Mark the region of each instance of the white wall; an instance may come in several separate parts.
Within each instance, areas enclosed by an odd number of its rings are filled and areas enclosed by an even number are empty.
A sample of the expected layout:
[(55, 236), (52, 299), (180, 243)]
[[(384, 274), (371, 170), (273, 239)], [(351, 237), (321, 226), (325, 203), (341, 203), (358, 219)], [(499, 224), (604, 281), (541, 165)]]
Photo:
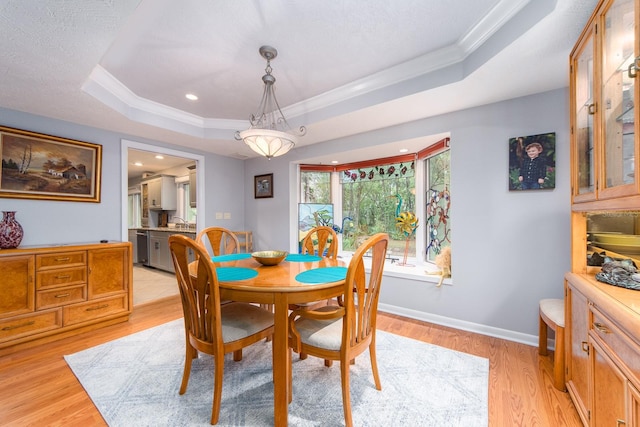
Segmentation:
[[(197, 154), (205, 156), (206, 204), (206, 218), (197, 217), (199, 225), (206, 226), (216, 225), (234, 229), (244, 229), (244, 199), (238, 195), (244, 190), (244, 166), (243, 161), (136, 137), (5, 109), (0, 109), (0, 125), (99, 144), (103, 145), (101, 203), (91, 203), (0, 198), (0, 211), (17, 210), (16, 218), (25, 230), (21, 246), (98, 242), (103, 239), (121, 241), (123, 229), (127, 225), (122, 223), (122, 213), (126, 206), (126, 195), (122, 194), (121, 175), (121, 140), (124, 139)], [(228, 220), (215, 220), (215, 212), (230, 212), (232, 217)]]
[[(382, 308), (440, 323), (532, 343), (537, 335), (538, 301), (543, 298), (563, 296), (563, 275), (570, 267), (570, 213), (568, 89), (562, 89), (462, 111), (294, 150), (285, 156), (268, 161), (263, 158), (246, 161), (245, 183), (246, 226), (254, 232), (254, 244), (258, 249), (289, 248), (290, 234), (288, 218), (295, 203), (295, 162), (322, 152), (335, 152), (348, 149), (370, 147), (387, 142), (451, 131), (452, 248), (453, 286), (436, 287), (432, 284), (391, 277), (385, 279), (380, 303)], [(508, 192), (508, 141), (511, 137), (556, 132), (556, 186), (555, 190)], [(274, 199), (253, 199), (253, 175), (274, 172)]]

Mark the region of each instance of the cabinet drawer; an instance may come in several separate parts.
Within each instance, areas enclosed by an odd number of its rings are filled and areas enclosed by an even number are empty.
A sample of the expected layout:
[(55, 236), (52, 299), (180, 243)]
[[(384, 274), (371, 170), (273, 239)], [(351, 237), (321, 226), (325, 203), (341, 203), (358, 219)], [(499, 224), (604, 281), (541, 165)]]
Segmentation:
[(590, 327), (590, 335), (597, 336), (600, 341), (606, 345), (625, 366), (627, 371), (627, 375), (632, 375), (632, 379), (636, 384), (640, 385), (640, 347), (602, 313), (597, 308), (592, 307), (593, 318)]
[(87, 269), (85, 265), (80, 267), (62, 268), (58, 269), (42, 271), (37, 272), (36, 277), (36, 288), (41, 289), (51, 287), (67, 286), (77, 284), (85, 284), (87, 280)]
[(75, 324), (110, 315), (128, 311), (127, 298), (127, 294), (124, 294), (114, 297), (95, 300), (89, 302), (71, 305), (63, 307), (64, 326)]
[(67, 305), (68, 304), (86, 301), (87, 288), (85, 284), (66, 287), (42, 291), (38, 291), (36, 294), (36, 309), (39, 310)]
[(3, 342), (42, 332), (60, 328), (62, 325), (62, 313), (61, 309), (56, 309), (43, 312), (20, 316), (5, 320), (0, 320), (0, 343)]
[(72, 252), (63, 252), (48, 254), (36, 255), (36, 270), (42, 270), (52, 268), (66, 267), (86, 265), (87, 257), (86, 251), (74, 251)]

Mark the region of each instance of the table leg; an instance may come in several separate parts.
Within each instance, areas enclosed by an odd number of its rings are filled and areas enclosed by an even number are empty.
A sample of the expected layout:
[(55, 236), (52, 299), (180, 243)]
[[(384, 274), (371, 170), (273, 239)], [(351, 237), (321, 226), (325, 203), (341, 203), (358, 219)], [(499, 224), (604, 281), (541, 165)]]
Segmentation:
[(290, 358), (290, 354), (288, 346), (288, 303), (286, 293), (275, 294), (274, 334), (272, 346), (273, 356), (274, 409), (274, 414), (275, 426), (287, 426), (288, 420), (288, 413), (289, 393), (288, 389), (290, 382), (288, 377), (290, 374), (289, 368)]

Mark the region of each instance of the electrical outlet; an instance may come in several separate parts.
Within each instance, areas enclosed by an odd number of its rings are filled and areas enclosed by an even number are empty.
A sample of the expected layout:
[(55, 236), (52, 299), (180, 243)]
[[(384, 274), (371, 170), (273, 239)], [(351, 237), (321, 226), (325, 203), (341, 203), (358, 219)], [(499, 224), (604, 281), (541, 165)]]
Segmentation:
[(224, 215), (224, 219), (231, 219), (231, 213), (227, 212), (225, 212)]
[(215, 218), (218, 219), (222, 219), (223, 217), (223, 213), (221, 212), (216, 212), (215, 214)]

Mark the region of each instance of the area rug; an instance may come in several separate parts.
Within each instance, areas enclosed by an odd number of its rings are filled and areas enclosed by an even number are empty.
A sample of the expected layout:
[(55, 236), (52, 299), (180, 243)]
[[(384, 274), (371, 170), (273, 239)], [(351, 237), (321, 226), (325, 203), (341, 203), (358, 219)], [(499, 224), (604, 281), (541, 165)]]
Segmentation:
[[(212, 399), (213, 365), (209, 356), (202, 355), (194, 362), (187, 392), (181, 397), (178, 393), (183, 370), (184, 346), (184, 323), (181, 319), (64, 357), (110, 427), (151, 426), (209, 426)], [(488, 425), (488, 360), (392, 334), (379, 331), (377, 337), (377, 352), (382, 391), (375, 390), (368, 352), (358, 357), (351, 369), (351, 389), (354, 426), (460, 426), (479, 427)], [(234, 362), (229, 354), (226, 359), (219, 426), (273, 426), (273, 389), (271, 363), (271, 343), (262, 341), (244, 350), (242, 362)], [(339, 363), (327, 369), (322, 360), (311, 357), (301, 360), (293, 354), (293, 401), (289, 407), (289, 426), (344, 426)]]

